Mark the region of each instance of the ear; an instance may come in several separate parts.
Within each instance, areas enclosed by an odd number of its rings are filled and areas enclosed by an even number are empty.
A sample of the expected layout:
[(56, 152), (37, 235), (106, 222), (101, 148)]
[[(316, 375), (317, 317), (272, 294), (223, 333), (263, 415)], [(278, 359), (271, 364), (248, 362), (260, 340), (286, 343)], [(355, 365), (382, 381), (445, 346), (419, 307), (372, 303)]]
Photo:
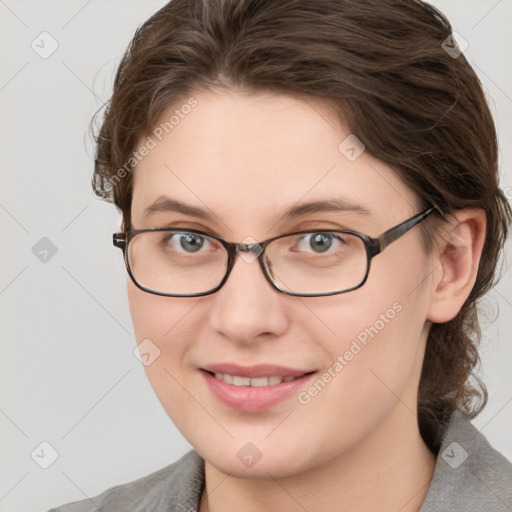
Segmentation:
[(466, 209), (457, 211), (455, 216), (449, 217), (448, 224), (444, 224), (441, 228), (439, 236), (439, 250), (435, 252), (432, 258), (432, 286), (430, 302), (427, 312), (427, 319), (435, 323), (443, 323), (452, 319), (457, 315), (470, 293), (475, 283), (486, 232), (486, 219), (485, 212), (481, 209)]

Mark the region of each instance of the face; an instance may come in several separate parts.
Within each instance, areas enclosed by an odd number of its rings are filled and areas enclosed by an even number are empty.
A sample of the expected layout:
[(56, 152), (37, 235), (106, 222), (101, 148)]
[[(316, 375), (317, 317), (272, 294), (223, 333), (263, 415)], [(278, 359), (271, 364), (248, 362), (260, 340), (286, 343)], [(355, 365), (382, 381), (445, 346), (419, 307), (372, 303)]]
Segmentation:
[[(283, 477), (304, 472), (354, 454), (356, 449), (379, 444), (395, 421), (413, 421), (426, 334), (425, 323), (428, 300), (428, 258), (421, 246), (418, 228), (414, 228), (373, 260), (367, 282), (354, 292), (322, 297), (294, 297), (275, 290), (265, 278), (257, 261), (237, 257), (229, 279), (219, 291), (207, 296), (191, 298), (163, 297), (146, 293), (128, 281), (129, 302), (138, 344), (148, 339), (161, 353), (146, 369), (150, 381), (166, 412), (194, 448), (209, 462), (225, 473), (254, 478)], [(198, 102), (149, 152), (135, 168), (132, 210), (133, 229), (160, 227), (195, 229), (220, 236), (230, 242), (241, 242), (249, 237), (259, 242), (280, 235), (303, 230), (350, 229), (374, 237), (417, 213), (416, 198), (390, 168), (364, 151), (357, 158), (338, 147), (350, 133), (334, 117), (324, 101), (310, 99), (306, 101), (282, 95), (205, 92), (192, 95)], [(308, 202), (336, 199), (366, 208), (311, 212), (289, 218), (283, 215), (288, 208)], [(221, 382), (204, 369), (242, 377), (261, 378), (252, 384), (266, 384), (262, 377), (297, 377), (265, 387), (235, 385), (249, 381)], [(170, 198), (205, 211), (210, 217), (147, 207)], [(175, 106), (161, 118), (170, 119)]]

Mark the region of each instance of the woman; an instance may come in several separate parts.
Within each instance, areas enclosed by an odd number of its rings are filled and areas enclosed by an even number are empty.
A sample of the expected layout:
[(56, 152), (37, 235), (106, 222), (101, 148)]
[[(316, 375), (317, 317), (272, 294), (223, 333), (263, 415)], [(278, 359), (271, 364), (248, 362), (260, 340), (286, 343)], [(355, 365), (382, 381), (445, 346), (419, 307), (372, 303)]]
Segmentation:
[(456, 43), (447, 20), (429, 4), (414, 0), (310, 1), (172, 0), (138, 30), (119, 67), (112, 96), (97, 138), (94, 186), (97, 195), (114, 201), (123, 213), (122, 232), (114, 234), (114, 244), (123, 250), (129, 276), (128, 295), (137, 341), (150, 382), (168, 415), (195, 449), (173, 464), (136, 482), (112, 488), (96, 498), (54, 509), (62, 512), (103, 510), (294, 511), (340, 510), (363, 511), (511, 510), (512, 467), (469, 422), (486, 404), (485, 386), (468, 378), (478, 361), (479, 330), (475, 303), (494, 285), (496, 267), (508, 232), (512, 211), (498, 184), (496, 132), (480, 83)]

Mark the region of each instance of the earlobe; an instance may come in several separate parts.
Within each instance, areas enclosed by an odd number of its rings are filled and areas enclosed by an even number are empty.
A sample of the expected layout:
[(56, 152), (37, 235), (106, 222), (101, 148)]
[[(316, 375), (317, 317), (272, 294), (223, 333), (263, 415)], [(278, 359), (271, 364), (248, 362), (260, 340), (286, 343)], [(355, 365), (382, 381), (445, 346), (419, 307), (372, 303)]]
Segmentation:
[(434, 278), (432, 284), (429, 308), (427, 312), (427, 319), (435, 323), (444, 323), (454, 318), (460, 310), (470, 293), (475, 283), (486, 232), (486, 219), (485, 212), (481, 209), (467, 209), (457, 211), (454, 217), (449, 218), (449, 223), (442, 226), (439, 235), (439, 250), (432, 259), (432, 274)]

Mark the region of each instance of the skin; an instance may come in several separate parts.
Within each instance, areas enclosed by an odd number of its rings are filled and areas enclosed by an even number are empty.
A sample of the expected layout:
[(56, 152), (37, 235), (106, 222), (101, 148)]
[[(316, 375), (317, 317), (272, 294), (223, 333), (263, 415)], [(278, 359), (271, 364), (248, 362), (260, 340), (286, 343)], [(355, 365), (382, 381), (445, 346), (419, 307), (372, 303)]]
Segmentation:
[[(480, 210), (463, 210), (443, 228), (438, 248), (430, 256), (423, 251), (417, 226), (373, 260), (368, 280), (362, 288), (345, 294), (313, 298), (293, 297), (276, 291), (265, 279), (258, 264), (238, 258), (225, 287), (212, 295), (195, 298), (170, 298), (147, 294), (128, 281), (129, 302), (138, 344), (147, 337), (158, 346), (161, 354), (145, 371), (166, 412), (186, 438), (205, 460), (206, 484), (199, 511), (368, 511), (417, 511), (425, 497), (435, 464), (435, 456), (428, 450), (419, 433), (416, 414), (417, 391), (430, 321), (445, 322), (456, 315), (473, 286), (485, 232), (485, 216)], [(225, 92), (220, 90), (193, 94), (199, 104), (136, 166), (131, 216), (133, 228), (162, 227), (196, 228), (239, 243), (249, 236), (259, 241), (290, 232), (307, 229), (352, 229), (375, 237), (418, 212), (416, 195), (383, 163), (365, 151), (352, 163), (337, 148), (350, 132), (334, 118), (325, 101), (264, 93)], [(294, 396), (263, 413), (238, 412), (219, 402), (207, 387), (198, 368), (214, 363), (233, 362), (243, 365), (273, 364), (325, 372), (365, 327), (373, 325), (396, 302), (403, 309), (305, 406)], [(297, 202), (344, 197), (371, 210), (370, 216), (354, 212), (318, 212), (285, 222), (281, 212)], [(145, 217), (143, 210), (164, 194), (214, 213), (211, 221), (173, 212), (157, 212)], [(261, 459), (250, 468), (241, 463), (236, 453), (249, 441), (261, 452)]]

